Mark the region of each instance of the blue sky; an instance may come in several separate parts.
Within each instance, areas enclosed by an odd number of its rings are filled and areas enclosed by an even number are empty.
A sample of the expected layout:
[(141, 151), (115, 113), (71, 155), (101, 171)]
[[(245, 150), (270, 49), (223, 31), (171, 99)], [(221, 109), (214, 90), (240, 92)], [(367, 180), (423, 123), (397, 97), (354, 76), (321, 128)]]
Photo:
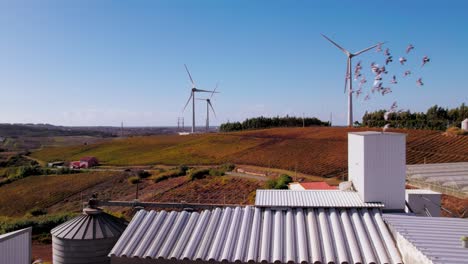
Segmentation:
[[(395, 59), (388, 72), (399, 77), (406, 68), (415, 72), (411, 78), (403, 79), (393, 87), (393, 93), (383, 96), (372, 95), (370, 101), (355, 100), (355, 115), (359, 120), (364, 112), (388, 107), (395, 100), (403, 110), (422, 111), (435, 104), (452, 107), (468, 101), (468, 91), (465, 79), (466, 71), (468, 31), (467, 1), (217, 1), (8, 1), (0, 3), (0, 123), (50, 123), (60, 125), (109, 125), (148, 126), (176, 125), (178, 116), (185, 116), (186, 125), (190, 125), (191, 109), (180, 113), (189, 95), (190, 85), (183, 64), (188, 64), (199, 89), (213, 89), (218, 80), (220, 93), (213, 101), (218, 119), (211, 118), (213, 124), (256, 116), (301, 115), (316, 116), (327, 121), (332, 111), (334, 124), (345, 124), (347, 98), (343, 92), (346, 56), (321, 37), (319, 33), (324, 33), (351, 51), (356, 51), (381, 41), (386, 41)], [(354, 61), (362, 60), (368, 82), (365, 90), (369, 91), (373, 78), (368, 67), (372, 61), (382, 64), (384, 58), (383, 54), (370, 51)], [(398, 55), (403, 55), (408, 42), (417, 47), (408, 57), (408, 66), (402, 67), (397, 63)], [(200, 101), (197, 106), (197, 124), (202, 125), (205, 119), (205, 105)], [(431, 62), (421, 70), (420, 61), (423, 55), (430, 56)], [(422, 77), (425, 84), (422, 88), (415, 85), (416, 77)]]

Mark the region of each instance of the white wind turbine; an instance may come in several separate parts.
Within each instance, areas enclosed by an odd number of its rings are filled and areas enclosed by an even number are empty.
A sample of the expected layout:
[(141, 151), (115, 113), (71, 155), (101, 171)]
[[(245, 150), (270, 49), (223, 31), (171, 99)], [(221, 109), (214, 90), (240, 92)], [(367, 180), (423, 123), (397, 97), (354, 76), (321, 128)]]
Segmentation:
[(217, 92), (213, 91), (204, 90), (196, 88), (196, 86), (190, 73), (187, 66), (184, 64), (186, 70), (191, 82), (192, 86), (191, 93), (189, 98), (186, 104), (183, 109), (184, 112), (185, 110), (191, 99), (192, 99), (192, 128), (191, 132), (194, 133), (195, 131), (195, 93), (198, 92), (216, 93)]
[(211, 108), (214, 115), (216, 118), (216, 114), (211, 102), (211, 100), (218, 87), (218, 84), (216, 84), (216, 86), (214, 90), (209, 98), (197, 98), (197, 100), (199, 100), (206, 101), (207, 105), (206, 106), (207, 110), (206, 108), (207, 113), (206, 120), (206, 131), (209, 131), (209, 111), (210, 113), (209, 109)]
[[(348, 89), (348, 126), (352, 126), (353, 124), (353, 116), (352, 95), (353, 92), (352, 87), (352, 66), (351, 62), (352, 58), (361, 54), (380, 45), (384, 44), (383, 43), (379, 43), (377, 44), (362, 50), (355, 53), (352, 53), (343, 48), (329, 38), (323, 34), (321, 34), (322, 36), (342, 51), (343, 51), (348, 58), (347, 59), (347, 67), (345, 81), (345, 87), (344, 92), (346, 93), (347, 87)], [(348, 85), (348, 79), (349, 81), (349, 88)]]

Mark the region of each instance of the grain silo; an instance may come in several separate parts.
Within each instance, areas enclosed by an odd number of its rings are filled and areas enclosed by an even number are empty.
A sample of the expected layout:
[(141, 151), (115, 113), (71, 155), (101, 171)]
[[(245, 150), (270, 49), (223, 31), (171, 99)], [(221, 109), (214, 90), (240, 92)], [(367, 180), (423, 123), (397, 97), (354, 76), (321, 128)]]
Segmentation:
[(64, 264), (71, 263), (75, 264), (86, 263), (90, 263), (101, 264), (110, 263), (110, 259), (107, 255), (126, 228), (126, 223), (120, 219), (103, 212), (99, 209), (91, 208), (85, 208), (82, 214), (52, 229), (53, 259), (53, 264)]
[(461, 125), (461, 129), (465, 131), (468, 131), (468, 118), (467, 118), (463, 120)]

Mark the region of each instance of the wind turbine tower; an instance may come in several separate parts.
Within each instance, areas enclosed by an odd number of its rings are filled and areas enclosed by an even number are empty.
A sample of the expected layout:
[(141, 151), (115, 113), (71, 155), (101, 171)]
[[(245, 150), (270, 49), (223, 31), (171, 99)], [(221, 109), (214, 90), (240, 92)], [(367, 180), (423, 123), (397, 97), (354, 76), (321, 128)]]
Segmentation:
[(377, 44), (362, 50), (355, 53), (352, 53), (338, 45), (338, 44), (323, 34), (321, 34), (324, 38), (330, 42), (342, 51), (344, 52), (347, 57), (347, 67), (345, 79), (345, 85), (344, 92), (348, 91), (348, 114), (347, 123), (349, 127), (353, 126), (353, 114), (352, 93), (353, 93), (352, 86), (352, 58), (357, 56), (382, 44), (384, 43), (379, 43)]
[(194, 133), (195, 131), (195, 93), (200, 92), (215, 93), (217, 92), (213, 91), (204, 90), (196, 88), (196, 86), (190, 73), (187, 66), (184, 64), (186, 70), (191, 82), (192, 86), (191, 93), (189, 98), (186, 104), (183, 109), (184, 112), (185, 110), (191, 99), (192, 99), (192, 128), (191, 132)]
[(207, 98), (201, 99), (203, 98), (197, 98), (197, 100), (201, 100), (206, 101), (207, 105), (206, 106), (207, 110), (206, 108), (207, 113), (206, 120), (206, 130), (208, 133), (209, 129), (209, 114), (210, 110), (209, 109), (211, 108), (213, 113), (215, 116), (216, 118), (216, 114), (211, 102), (211, 100), (218, 87), (218, 84), (216, 84), (216, 86), (210, 97), (211, 98)]

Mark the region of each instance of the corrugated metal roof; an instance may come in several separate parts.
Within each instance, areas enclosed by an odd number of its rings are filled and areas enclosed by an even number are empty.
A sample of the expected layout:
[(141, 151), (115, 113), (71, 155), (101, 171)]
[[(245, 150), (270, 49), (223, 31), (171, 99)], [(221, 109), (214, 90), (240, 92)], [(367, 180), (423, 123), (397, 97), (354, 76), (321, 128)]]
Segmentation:
[(84, 213), (58, 226), (51, 230), (51, 234), (56, 237), (64, 239), (86, 240), (89, 239), (100, 239), (118, 237), (122, 234), (126, 227), (125, 222), (120, 219), (106, 213), (102, 212), (99, 210), (88, 209), (88, 213)]
[(351, 191), (329, 190), (257, 190), (256, 193), (255, 205), (262, 207), (317, 207), (328, 208), (333, 207), (338, 208), (353, 208), (384, 207), (384, 204), (377, 202), (363, 202), (357, 192)]
[(453, 263), (468, 263), (468, 249), (462, 248), (460, 238), (465, 235), (468, 235), (468, 220), (458, 218), (436, 217), (422, 217), (405, 215), (385, 214), (383, 216), (385, 222), (389, 224), (389, 228), (399, 233), (429, 259), (434, 263), (442, 263), (446, 264)]
[(110, 253), (111, 257), (143, 258), (167, 260), (218, 261), (254, 263), (401, 263), (400, 255), (384, 222), (379, 209), (370, 209), (300, 208), (289, 209), (248, 207), (241, 207), (206, 210), (200, 213), (194, 212), (139, 211), (135, 216)]

